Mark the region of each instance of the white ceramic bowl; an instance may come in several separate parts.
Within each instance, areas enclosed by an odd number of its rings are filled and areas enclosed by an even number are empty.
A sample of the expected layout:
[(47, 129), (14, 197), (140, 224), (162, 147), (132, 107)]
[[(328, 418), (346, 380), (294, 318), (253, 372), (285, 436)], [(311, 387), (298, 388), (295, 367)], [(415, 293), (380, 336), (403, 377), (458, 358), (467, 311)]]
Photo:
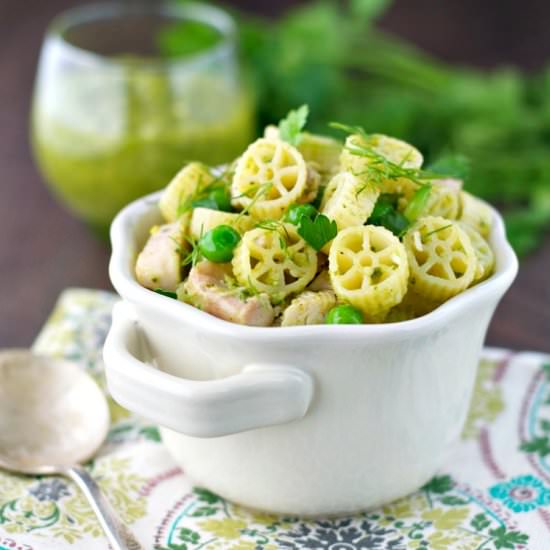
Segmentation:
[(497, 259), (495, 275), (420, 318), (400, 323), (373, 325), (326, 325), (277, 328), (249, 327), (223, 321), (192, 307), (144, 289), (135, 281), (134, 263), (152, 225), (160, 221), (156, 193), (130, 204), (116, 217), (111, 230), (113, 251), (110, 266), (111, 281), (123, 300), (114, 309), (113, 323), (104, 351), (109, 390), (120, 404), (160, 425), (164, 443), (193, 481), (224, 497), (247, 506), (273, 512), (304, 515), (342, 514), (376, 506), (407, 494), (427, 482), (440, 467), (452, 442), (459, 437), (468, 409), (480, 353), (488, 325), (497, 304), (511, 284), (517, 272), (517, 260), (506, 239), (502, 218), (494, 211), (495, 222), (490, 239)]

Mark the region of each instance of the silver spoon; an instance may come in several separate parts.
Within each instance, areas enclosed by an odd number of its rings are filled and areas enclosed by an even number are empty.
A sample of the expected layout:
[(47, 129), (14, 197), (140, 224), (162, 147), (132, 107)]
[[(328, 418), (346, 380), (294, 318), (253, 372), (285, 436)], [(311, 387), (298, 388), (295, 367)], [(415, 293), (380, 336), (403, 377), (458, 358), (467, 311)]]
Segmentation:
[(104, 441), (109, 429), (109, 412), (105, 397), (95, 382), (77, 366), (68, 362), (36, 355), (27, 350), (0, 350), (0, 468), (18, 473), (38, 475), (60, 474), (71, 478), (79, 487), (87, 498), (114, 550), (144, 550), (140, 544), (125, 525), (120, 522), (111, 506), (87, 471), (79, 465), (92, 458)]

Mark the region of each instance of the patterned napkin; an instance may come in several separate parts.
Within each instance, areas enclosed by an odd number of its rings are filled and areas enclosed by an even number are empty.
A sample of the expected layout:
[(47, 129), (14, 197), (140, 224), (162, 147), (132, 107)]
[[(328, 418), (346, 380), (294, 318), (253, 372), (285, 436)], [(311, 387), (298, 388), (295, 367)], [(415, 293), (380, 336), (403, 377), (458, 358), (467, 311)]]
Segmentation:
[[(110, 400), (112, 425), (106, 444), (89, 468), (124, 521), (129, 524), (146, 549), (169, 550), (227, 549), (238, 550), (316, 549), (471, 550), (515, 549), (550, 550), (550, 358), (534, 353), (513, 354), (502, 350), (487, 350), (481, 363), (472, 406), (461, 440), (444, 469), (417, 493), (379, 509), (347, 518), (310, 521), (254, 513), (230, 503), (205, 490), (194, 487), (160, 444), (157, 428), (138, 419)], [(0, 550), (50, 550), (74, 548), (81, 550), (105, 550), (109, 547), (89, 506), (72, 482), (56, 477), (20, 477), (0, 472)], [(110, 321), (110, 311), (117, 297), (107, 292), (74, 289), (64, 292), (35, 345), (36, 351), (76, 361), (103, 386), (101, 349)]]

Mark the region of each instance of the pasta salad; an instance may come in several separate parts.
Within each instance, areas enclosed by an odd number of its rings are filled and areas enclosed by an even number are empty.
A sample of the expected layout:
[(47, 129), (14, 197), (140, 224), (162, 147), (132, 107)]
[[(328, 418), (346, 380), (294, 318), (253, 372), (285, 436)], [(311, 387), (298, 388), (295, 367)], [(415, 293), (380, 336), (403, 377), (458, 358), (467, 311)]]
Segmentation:
[(135, 273), (139, 284), (167, 297), (185, 302), (221, 319), (251, 326), (287, 326), (313, 324), (350, 324), (396, 322), (413, 319), (429, 312), (447, 300), (489, 277), (494, 270), (495, 256), (487, 240), (492, 226), (492, 210), (483, 202), (462, 189), (462, 180), (422, 168), (423, 156), (414, 146), (383, 134), (367, 134), (362, 128), (337, 124), (331, 125), (346, 135), (343, 143), (333, 138), (304, 131), (308, 109), (302, 105), (275, 126), (271, 126), (230, 165), (222, 169), (212, 169), (199, 162), (187, 163), (162, 192), (158, 207), (165, 223), (151, 228), (149, 238), (136, 260)]

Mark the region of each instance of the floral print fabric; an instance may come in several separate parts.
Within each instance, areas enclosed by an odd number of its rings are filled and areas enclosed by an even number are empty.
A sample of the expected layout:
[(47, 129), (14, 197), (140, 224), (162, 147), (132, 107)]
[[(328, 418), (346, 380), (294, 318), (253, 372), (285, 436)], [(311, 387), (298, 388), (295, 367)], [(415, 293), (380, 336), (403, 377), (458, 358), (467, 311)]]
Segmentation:
[[(193, 486), (162, 447), (157, 428), (135, 417), (110, 399), (112, 425), (107, 441), (94, 461), (87, 466), (123, 520), (130, 526), (145, 548), (160, 550), (256, 550), (299, 549), (340, 550), (355, 549), (478, 550), (509, 549), (548, 550), (550, 546), (550, 358), (534, 353), (513, 354), (503, 350), (486, 350), (480, 366), (470, 413), (460, 442), (455, 447), (442, 471), (416, 493), (378, 509), (347, 518), (304, 520), (252, 512), (230, 503), (204, 489)], [(21, 477), (0, 471), (0, 550), (46, 550), (55, 549), (104, 550), (108, 544), (87, 502), (72, 483), (60, 477)], [(74, 360), (104, 387), (101, 347), (110, 323), (110, 311), (117, 297), (107, 292), (73, 289), (64, 292), (35, 345), (35, 351)]]

